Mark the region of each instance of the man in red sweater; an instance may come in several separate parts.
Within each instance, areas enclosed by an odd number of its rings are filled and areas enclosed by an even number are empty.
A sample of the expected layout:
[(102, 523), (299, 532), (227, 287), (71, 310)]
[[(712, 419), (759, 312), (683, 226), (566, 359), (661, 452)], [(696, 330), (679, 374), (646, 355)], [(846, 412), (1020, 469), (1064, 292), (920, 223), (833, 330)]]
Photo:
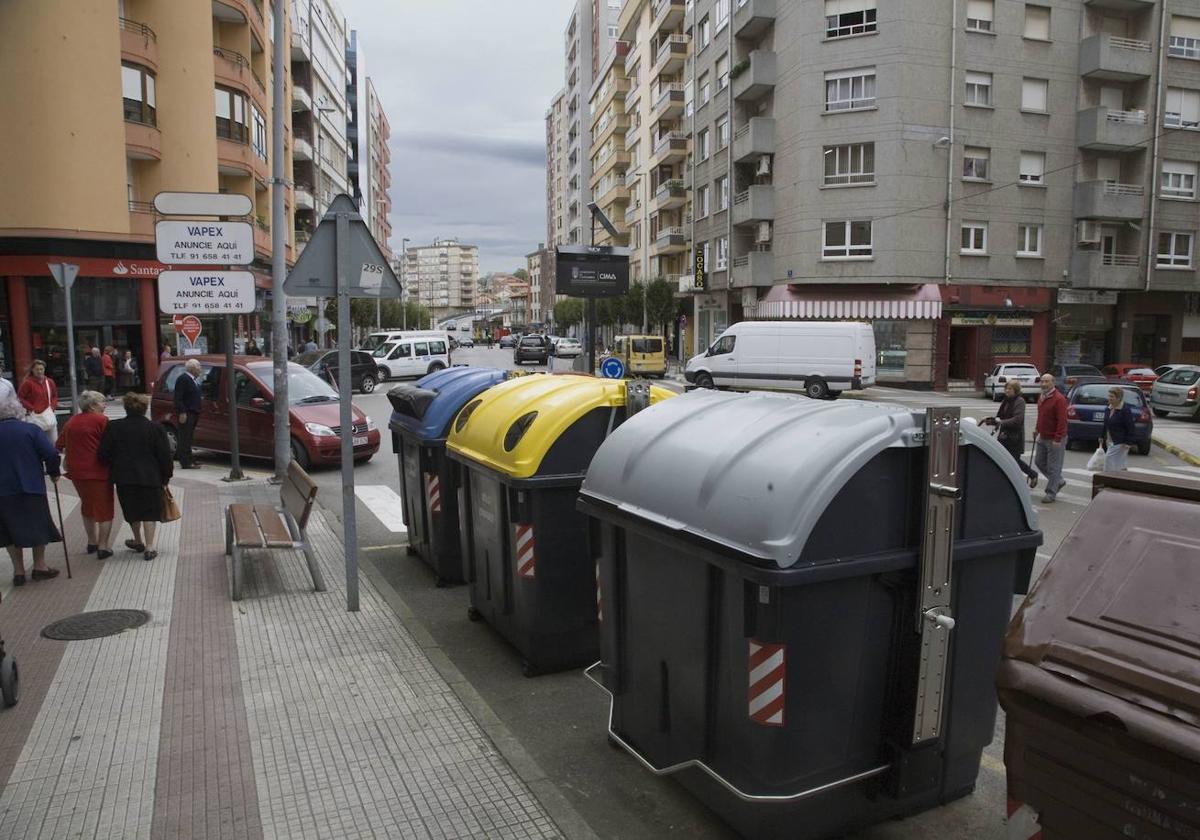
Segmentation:
[(1035, 465), (1046, 476), (1047, 484), (1042, 502), (1048, 504), (1054, 502), (1058, 493), (1066, 483), (1062, 476), (1062, 469), (1065, 452), (1067, 431), (1067, 400), (1056, 387), (1055, 377), (1048, 373), (1042, 376), (1040, 381), (1041, 393), (1038, 400), (1036, 428)]

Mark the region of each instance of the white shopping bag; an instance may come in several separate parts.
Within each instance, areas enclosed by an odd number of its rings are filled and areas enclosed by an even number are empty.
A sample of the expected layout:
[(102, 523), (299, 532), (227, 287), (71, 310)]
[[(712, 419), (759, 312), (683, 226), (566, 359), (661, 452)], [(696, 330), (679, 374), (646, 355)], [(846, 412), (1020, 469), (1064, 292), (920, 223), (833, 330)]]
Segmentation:
[(1103, 448), (1098, 446), (1095, 452), (1092, 454), (1087, 463), (1087, 469), (1090, 471), (1104, 471), (1106, 459), (1106, 454)]

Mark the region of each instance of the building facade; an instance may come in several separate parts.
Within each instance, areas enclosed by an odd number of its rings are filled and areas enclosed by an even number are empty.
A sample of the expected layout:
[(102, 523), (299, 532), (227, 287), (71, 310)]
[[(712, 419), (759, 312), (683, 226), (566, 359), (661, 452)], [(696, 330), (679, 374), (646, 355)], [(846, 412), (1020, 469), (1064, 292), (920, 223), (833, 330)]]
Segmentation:
[(392, 231), (390, 215), (392, 209), (390, 164), (391, 160), (390, 147), (390, 125), (372, 80), (369, 76), (366, 80), (368, 141), (366, 159), (368, 163), (368, 172), (371, 232), (386, 256), (390, 259), (392, 254), (390, 243)]
[(546, 242), (553, 245), (566, 243), (566, 183), (567, 156), (566, 151), (566, 91), (559, 91), (553, 98), (545, 116), (546, 142)]
[(347, 162), (347, 180), (363, 217), (377, 242), (390, 261), (393, 255), (390, 245), (391, 230), (390, 213), (392, 205), (390, 193), (390, 125), (372, 80), (367, 74), (358, 30), (351, 30), (346, 44)]
[[(144, 387), (156, 376), (160, 342), (181, 340), (157, 308), (156, 276), (166, 267), (155, 260), (153, 198), (161, 191), (238, 192), (250, 199), (255, 251), (253, 270), (259, 283), (260, 313), (269, 309), (271, 250), (271, 171), (270, 162), (272, 16), (265, 0), (181, 0), (168, 4), (146, 0), (47, 0), (0, 5), (0, 66), (7, 94), (0, 100), (0, 180), (10, 200), (0, 204), (0, 365), (20, 375), (35, 357), (46, 361), (50, 375), (65, 389), (70, 385), (64, 293), (53, 282), (46, 264), (68, 262), (80, 267), (72, 294), (75, 344), (81, 354), (88, 347), (110, 345), (134, 353)], [(223, 348), (217, 319), (205, 319), (195, 350)], [(259, 334), (269, 328), (269, 319), (254, 315), (238, 319), (238, 334)], [(290, 262), (293, 193), (285, 196)], [(62, 44), (71, 44), (69, 60), (63, 58)], [(291, 162), (291, 135), (285, 152)]]
[(404, 256), (404, 281), (409, 289), (409, 299), (429, 309), (434, 319), (439, 320), (473, 311), (476, 307), (479, 284), (478, 246), (461, 244), (456, 238), (437, 239), (430, 245), (407, 247)]

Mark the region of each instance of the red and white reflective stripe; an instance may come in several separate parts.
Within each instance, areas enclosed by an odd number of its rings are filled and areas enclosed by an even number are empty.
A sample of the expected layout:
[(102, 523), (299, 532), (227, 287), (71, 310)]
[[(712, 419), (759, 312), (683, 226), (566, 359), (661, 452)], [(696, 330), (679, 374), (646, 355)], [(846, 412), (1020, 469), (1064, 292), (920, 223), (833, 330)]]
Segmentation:
[(426, 474), (427, 494), (427, 500), (430, 513), (436, 513), (441, 512), (442, 507), (439, 477), (435, 474)]
[(767, 644), (750, 639), (749, 647), (748, 674), (749, 678), (748, 709), (751, 721), (765, 726), (784, 726), (785, 682), (785, 646), (781, 644)]
[(601, 590), (600, 567), (598, 559), (595, 566), (596, 597), (597, 615), (598, 621), (603, 621), (603, 614)]
[(1010, 797), (1007, 801), (1007, 836), (1008, 840), (1042, 840), (1042, 831), (1038, 819), (1038, 814), (1030, 806)]
[(535, 550), (533, 529), (531, 525), (523, 524), (516, 524), (515, 529), (517, 572), (520, 577), (531, 579), (535, 577)]

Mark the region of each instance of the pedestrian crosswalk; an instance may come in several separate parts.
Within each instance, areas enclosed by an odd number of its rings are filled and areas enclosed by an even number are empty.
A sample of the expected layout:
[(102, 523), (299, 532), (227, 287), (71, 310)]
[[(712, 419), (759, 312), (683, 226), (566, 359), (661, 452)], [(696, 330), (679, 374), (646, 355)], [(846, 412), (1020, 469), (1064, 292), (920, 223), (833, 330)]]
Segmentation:
[(407, 529), (404, 517), (402, 497), (388, 485), (357, 485), (354, 492), (358, 499), (376, 518), (387, 530), (395, 534), (407, 534)]

